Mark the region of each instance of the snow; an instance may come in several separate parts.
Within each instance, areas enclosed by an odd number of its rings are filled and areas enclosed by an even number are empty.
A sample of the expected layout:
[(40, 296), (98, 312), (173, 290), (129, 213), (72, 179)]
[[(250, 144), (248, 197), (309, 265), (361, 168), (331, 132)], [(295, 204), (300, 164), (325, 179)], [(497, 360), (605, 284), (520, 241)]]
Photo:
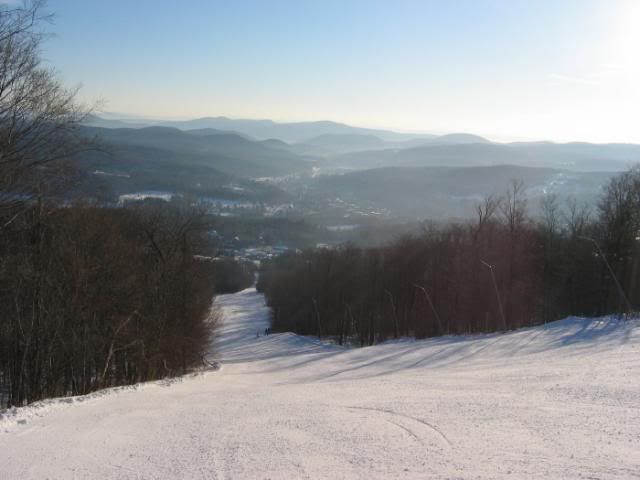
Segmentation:
[(640, 321), (594, 320), (575, 318), (505, 334), (449, 337), (418, 341), (404, 339), (362, 349), (347, 349), (288, 333), (263, 336), (268, 314), (261, 296), (252, 289), (218, 298), (226, 318), (216, 344), (222, 368), (177, 380), (108, 390), (83, 397), (53, 400), (5, 413), (0, 422), (0, 479), (83, 478), (151, 479), (304, 478), (639, 478), (640, 465)]
[(352, 231), (357, 229), (360, 228), (360, 224), (349, 224), (345, 225), (338, 225), (326, 226), (327, 230), (334, 232), (348, 231)]
[(176, 195), (170, 192), (150, 191), (145, 191), (143, 192), (139, 192), (127, 194), (123, 194), (119, 196), (119, 203), (122, 204), (127, 202), (136, 201), (140, 201), (148, 199), (156, 199), (165, 201), (169, 201)]
[(108, 172), (101, 170), (96, 170), (92, 173), (95, 175), (99, 175), (116, 177), (125, 178), (130, 178), (129, 174), (122, 173)]

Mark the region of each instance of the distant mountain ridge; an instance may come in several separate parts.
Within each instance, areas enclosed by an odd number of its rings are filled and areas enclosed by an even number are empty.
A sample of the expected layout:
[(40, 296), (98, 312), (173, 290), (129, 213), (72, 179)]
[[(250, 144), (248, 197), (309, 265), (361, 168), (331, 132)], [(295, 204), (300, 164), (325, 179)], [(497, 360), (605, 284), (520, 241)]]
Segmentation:
[(578, 201), (591, 202), (612, 172), (623, 170), (640, 160), (640, 145), (535, 142), (495, 143), (475, 135), (463, 133), (395, 140), (384, 140), (370, 133), (328, 133), (290, 143), (276, 137), (257, 140), (246, 133), (189, 123), (189, 130), (165, 125), (156, 125), (134, 128), (122, 127), (121, 121), (108, 119), (115, 128), (86, 126), (81, 129), (86, 136), (99, 138), (109, 152), (92, 152), (84, 154), (77, 162), (83, 177), (77, 188), (78, 196), (110, 198), (147, 191), (172, 193), (205, 198), (219, 198), (250, 202), (297, 203), (304, 214), (328, 208), (329, 217), (372, 212), (376, 214), (417, 218), (465, 218), (474, 212), (473, 207), (485, 194), (501, 192), (512, 178), (524, 180), (533, 209), (547, 192), (574, 196)]
[(578, 143), (560, 144), (543, 142), (531, 143), (516, 143), (506, 144), (486, 142), (480, 143), (458, 143), (450, 144), (433, 141), (416, 147), (401, 149), (388, 149), (352, 152), (333, 157), (330, 162), (343, 168), (365, 169), (392, 166), (452, 166), (465, 167), (498, 165), (505, 164), (534, 167), (559, 168), (580, 171), (624, 171), (632, 165), (640, 162), (640, 145), (628, 144), (601, 144)]
[(115, 201), (118, 196), (148, 191), (194, 196), (200, 198), (217, 198), (255, 202), (269, 201), (277, 202), (287, 198), (286, 194), (276, 187), (253, 180), (259, 177), (274, 177), (310, 173), (316, 159), (294, 153), (287, 144), (276, 140), (269, 142), (257, 142), (235, 132), (211, 130), (183, 131), (172, 127), (162, 126), (152, 126), (137, 128), (107, 128), (84, 125), (80, 130), (81, 134), (97, 140), (102, 149), (82, 153), (74, 159), (79, 177), (77, 184), (70, 192), (70, 196)]
[(438, 144), (482, 144), (493, 143), (485, 138), (478, 135), (471, 134), (467, 133), (453, 133), (439, 136), (432, 139), (431, 143)]
[(120, 119), (109, 119), (103, 118), (98, 115), (92, 115), (86, 121), (86, 125), (107, 128), (138, 128), (152, 126), (161, 126), (172, 127), (182, 130), (190, 130), (211, 129), (237, 132), (251, 137), (257, 140), (264, 140), (274, 138), (290, 143), (302, 143), (309, 139), (323, 135), (333, 135), (350, 134), (375, 136), (384, 141), (398, 141), (419, 138), (429, 138), (434, 136), (426, 134), (416, 134), (402, 133), (381, 129), (362, 128), (331, 121), (317, 121), (281, 123), (270, 120), (236, 119), (225, 117), (205, 117), (188, 120), (143, 122)]
[(289, 175), (293, 173), (300, 173), (310, 171), (314, 158), (298, 155), (286, 149), (275, 147), (271, 144), (253, 141), (238, 133), (221, 131), (199, 130), (193, 133), (166, 126), (152, 126), (141, 128), (114, 128), (84, 127), (85, 134), (95, 136), (105, 143), (115, 152), (131, 147), (159, 149), (171, 153), (200, 159), (199, 163), (216, 169), (229, 175), (251, 178)]
[[(477, 135), (466, 133), (456, 133), (443, 135), (411, 134), (356, 127), (330, 121), (281, 123), (268, 120), (250, 120), (210, 117), (181, 121), (160, 121), (150, 125), (138, 124), (136, 120), (105, 118), (94, 115), (87, 118), (87, 124), (102, 128), (119, 130), (121, 137), (136, 137), (135, 131), (149, 129), (143, 136), (155, 131), (155, 141), (176, 152), (185, 146), (185, 138), (190, 137), (188, 151), (195, 149), (201, 153), (240, 156), (238, 167), (226, 172), (251, 177), (282, 175), (300, 172), (300, 160), (326, 161), (335, 169), (366, 169), (390, 166), (483, 166), (503, 164), (556, 168), (584, 171), (621, 171), (640, 161), (640, 144), (611, 144), (532, 142), (496, 143)], [(247, 168), (251, 163), (258, 169), (252, 172)], [(194, 137), (201, 137), (201, 141), (194, 143)], [(133, 132), (124, 133), (128, 129)]]
[(275, 138), (291, 143), (302, 143), (311, 138), (323, 135), (357, 134), (375, 136), (385, 141), (394, 141), (419, 137), (423, 135), (401, 133), (385, 130), (356, 127), (332, 121), (294, 122), (286, 123), (280, 123), (269, 120), (258, 120), (232, 119), (225, 117), (206, 117), (198, 119), (183, 121), (161, 122), (162, 125), (171, 126), (182, 129), (201, 128), (212, 128), (240, 132), (259, 140)]

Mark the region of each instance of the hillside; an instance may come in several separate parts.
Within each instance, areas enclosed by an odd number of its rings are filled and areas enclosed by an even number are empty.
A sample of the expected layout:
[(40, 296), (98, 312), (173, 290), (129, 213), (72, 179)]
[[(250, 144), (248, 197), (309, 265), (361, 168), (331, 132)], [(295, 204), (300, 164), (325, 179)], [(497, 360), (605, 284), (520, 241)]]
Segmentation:
[(383, 148), (388, 144), (376, 136), (360, 134), (326, 134), (307, 139), (303, 144), (318, 147), (329, 152), (340, 153)]
[(566, 478), (632, 478), (640, 466), (640, 393), (636, 385), (640, 369), (640, 325), (637, 320), (626, 322), (572, 318), (542, 326), (503, 334), (438, 338), (421, 341), (402, 340), (360, 349), (345, 349), (288, 333), (256, 337), (266, 327), (268, 315), (261, 295), (250, 290), (218, 298), (226, 318), (216, 344), (221, 370), (170, 381), (105, 391), (83, 397), (48, 401), (4, 414), (0, 420), (1, 478), (22, 479), (57, 478), (208, 478)]
[[(106, 152), (86, 152), (76, 160), (77, 173), (75, 181), (66, 193), (67, 197), (88, 199), (93, 198), (109, 201), (116, 201), (120, 195), (151, 191), (182, 194), (198, 197), (219, 198), (232, 200), (240, 198), (251, 201), (271, 201), (278, 202), (286, 199), (287, 195), (276, 187), (229, 174), (210, 166), (209, 159), (197, 154), (180, 153), (148, 146), (120, 145)], [(233, 166), (233, 158), (220, 156), (216, 158), (218, 166)]]
[(115, 152), (132, 147), (152, 148), (192, 157), (199, 157), (199, 163), (215, 168), (227, 174), (252, 178), (258, 177), (287, 175), (311, 170), (312, 158), (299, 156), (281, 148), (274, 148), (267, 143), (253, 141), (236, 133), (197, 130), (193, 133), (182, 131), (175, 128), (154, 126), (139, 129), (123, 128), (112, 129), (85, 127), (85, 134), (99, 139)]
[(475, 216), (475, 205), (487, 195), (504, 193), (511, 181), (515, 179), (524, 181), (531, 209), (535, 215), (541, 196), (554, 193), (561, 199), (570, 197), (579, 202), (593, 202), (604, 184), (614, 174), (605, 172), (576, 172), (546, 168), (535, 168), (511, 165), (464, 167), (387, 167), (356, 171), (338, 175), (318, 176), (311, 185), (309, 195), (326, 200), (338, 198), (345, 202), (375, 209), (385, 209), (395, 214), (434, 219)]
[(96, 198), (113, 201), (121, 195), (149, 191), (184, 194), (197, 197), (218, 198), (233, 200), (282, 202), (287, 199), (287, 195), (276, 187), (254, 181), (257, 177), (275, 177), (309, 173), (316, 160), (308, 155), (298, 154), (284, 142), (276, 141), (257, 142), (238, 134), (208, 129), (203, 130), (183, 131), (174, 128), (153, 126), (141, 128), (115, 128), (83, 127), (82, 134), (97, 141), (98, 149), (81, 153), (73, 159), (78, 173), (76, 180), (67, 193), (67, 197)]
[(557, 144), (549, 142), (501, 144), (484, 141), (468, 143), (469, 137), (456, 135), (449, 141), (432, 140), (428, 143), (409, 148), (394, 148), (346, 153), (332, 158), (334, 164), (342, 167), (361, 168), (371, 168), (387, 166), (482, 166), (508, 164), (535, 167), (559, 168), (577, 171), (621, 171), (640, 161), (640, 146), (629, 144), (599, 144), (579, 143)]

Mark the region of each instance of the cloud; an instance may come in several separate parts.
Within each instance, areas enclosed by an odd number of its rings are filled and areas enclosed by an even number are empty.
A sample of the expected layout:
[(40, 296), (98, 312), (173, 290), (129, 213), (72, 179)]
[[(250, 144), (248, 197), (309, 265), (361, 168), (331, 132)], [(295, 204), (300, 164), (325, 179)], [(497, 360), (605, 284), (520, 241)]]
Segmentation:
[(550, 73), (547, 78), (554, 82), (564, 84), (579, 85), (592, 86), (596, 86), (601, 83), (595, 79), (595, 75), (591, 74), (583, 77), (562, 75), (564, 74)]
[(630, 65), (623, 63), (601, 63), (592, 71), (582, 75), (568, 75), (557, 73), (552, 73), (548, 75), (548, 79), (557, 84), (573, 85), (592, 86), (603, 86), (623, 80), (633, 73)]

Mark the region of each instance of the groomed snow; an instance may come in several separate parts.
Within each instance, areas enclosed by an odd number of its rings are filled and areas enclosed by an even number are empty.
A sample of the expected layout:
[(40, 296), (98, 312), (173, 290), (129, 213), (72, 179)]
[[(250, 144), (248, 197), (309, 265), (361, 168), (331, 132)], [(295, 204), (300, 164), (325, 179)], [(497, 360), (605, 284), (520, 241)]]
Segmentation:
[(507, 334), (443, 338), (421, 341), (398, 341), (361, 349), (342, 349), (288, 333), (256, 337), (268, 324), (262, 296), (251, 289), (218, 298), (226, 319), (216, 344), (223, 369), (169, 382), (160, 382), (106, 391), (79, 398), (55, 400), (5, 413), (0, 422), (0, 479), (175, 479), (423, 478), (640, 478), (640, 322), (634, 321), (571, 319)]

